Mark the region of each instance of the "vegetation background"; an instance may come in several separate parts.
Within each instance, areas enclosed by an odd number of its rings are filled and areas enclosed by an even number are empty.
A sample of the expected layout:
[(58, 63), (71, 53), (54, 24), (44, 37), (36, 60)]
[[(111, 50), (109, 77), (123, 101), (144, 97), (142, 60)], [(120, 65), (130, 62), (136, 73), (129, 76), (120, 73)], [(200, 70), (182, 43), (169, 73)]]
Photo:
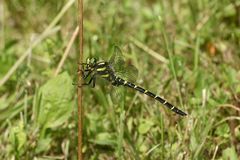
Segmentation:
[[(83, 102), (85, 114), (84, 121), (84, 146), (83, 150), (85, 159), (144, 159), (209, 160), (236, 160), (240, 158), (240, 49), (240, 0), (167, 0), (140, 0), (136, 1), (126, 0), (106, 1), (84, 0), (84, 59), (89, 56), (94, 56), (106, 61), (111, 56), (113, 44), (118, 44), (122, 49), (127, 62), (137, 66), (139, 73), (137, 84), (163, 96), (169, 101), (188, 113), (188, 117), (181, 117), (166, 109), (162, 105), (147, 97), (130, 89), (125, 89), (123, 98), (115, 102), (110, 93), (109, 84), (101, 80), (97, 81), (95, 89), (85, 86)], [(29, 0), (22, 0), (14, 1), (6, 0), (0, 2), (0, 159), (5, 160), (12, 159), (27, 160), (66, 159), (77, 159), (77, 119), (76, 86), (71, 85), (76, 78), (79, 48), (77, 38), (72, 46), (69, 42), (77, 25), (78, 16), (77, 1), (71, 0), (54, 1), (42, 0), (35, 1)], [(60, 66), (61, 71), (58, 75), (56, 71), (67, 46), (71, 47), (70, 53)]]

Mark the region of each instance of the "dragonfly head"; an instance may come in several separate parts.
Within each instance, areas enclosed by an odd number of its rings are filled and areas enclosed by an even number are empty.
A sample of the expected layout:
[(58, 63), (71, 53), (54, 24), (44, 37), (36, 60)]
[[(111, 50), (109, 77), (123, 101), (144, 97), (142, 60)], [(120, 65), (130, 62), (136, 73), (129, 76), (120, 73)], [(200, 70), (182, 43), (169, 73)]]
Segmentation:
[(95, 67), (97, 63), (97, 59), (95, 58), (87, 58), (86, 62), (87, 66), (87, 68), (91, 68)]

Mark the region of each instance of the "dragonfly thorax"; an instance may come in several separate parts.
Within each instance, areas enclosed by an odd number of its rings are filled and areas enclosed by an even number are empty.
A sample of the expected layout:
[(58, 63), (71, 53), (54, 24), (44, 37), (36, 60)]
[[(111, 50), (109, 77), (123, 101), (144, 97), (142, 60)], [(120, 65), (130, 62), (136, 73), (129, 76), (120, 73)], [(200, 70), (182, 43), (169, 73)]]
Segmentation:
[(98, 62), (94, 69), (96, 73), (96, 75), (100, 75), (99, 76), (106, 79), (111, 82), (115, 81), (116, 77), (115, 73), (113, 69), (109, 64), (108, 62)]

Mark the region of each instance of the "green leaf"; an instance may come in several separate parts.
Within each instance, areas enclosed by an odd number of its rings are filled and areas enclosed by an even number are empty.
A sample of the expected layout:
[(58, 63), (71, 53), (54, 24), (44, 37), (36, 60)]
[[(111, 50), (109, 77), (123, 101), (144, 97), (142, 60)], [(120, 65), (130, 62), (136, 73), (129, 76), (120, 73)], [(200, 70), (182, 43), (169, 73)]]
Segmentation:
[(138, 132), (141, 134), (143, 134), (147, 133), (154, 124), (154, 122), (150, 120), (143, 120), (141, 124), (140, 124), (138, 128)]
[(223, 160), (238, 160), (238, 157), (236, 152), (234, 148), (228, 148), (224, 150), (223, 153)]
[(234, 69), (230, 67), (225, 67), (227, 68), (223, 68), (225, 69), (225, 73), (226, 77), (228, 83), (232, 85), (232, 84), (237, 83), (238, 83), (239, 80), (237, 78), (237, 71)]
[(69, 75), (65, 72), (55, 77), (50, 80), (40, 88), (38, 93), (36, 97), (36, 101), (38, 106), (35, 115), (37, 115), (37, 121), (40, 126), (44, 128), (53, 128), (58, 126), (65, 122), (71, 115), (71, 113), (73, 110), (73, 103), (72, 98), (74, 93), (73, 90), (72, 81)]
[(36, 152), (37, 153), (38, 153), (49, 150), (51, 141), (51, 138), (43, 138), (39, 140), (37, 145)]
[(96, 138), (93, 140), (91, 140), (89, 141), (99, 145), (103, 145), (114, 146), (116, 145), (116, 141), (114, 137), (112, 137), (114, 136), (106, 132), (102, 132), (102, 133), (97, 134)]
[(217, 135), (225, 138), (229, 138), (230, 134), (229, 135), (230, 130), (228, 124), (225, 123), (217, 127), (216, 132)]

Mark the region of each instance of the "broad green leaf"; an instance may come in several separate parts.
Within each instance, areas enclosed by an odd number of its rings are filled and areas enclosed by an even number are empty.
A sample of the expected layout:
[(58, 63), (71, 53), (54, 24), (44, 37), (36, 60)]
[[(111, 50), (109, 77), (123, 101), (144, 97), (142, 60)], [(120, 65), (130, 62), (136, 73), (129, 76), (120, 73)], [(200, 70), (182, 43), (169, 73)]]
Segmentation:
[(116, 145), (116, 141), (114, 137), (110, 133), (104, 132), (97, 134), (96, 138), (93, 140), (89, 140), (92, 142), (99, 145), (105, 145), (114, 146)]
[(38, 111), (36, 111), (35, 115), (37, 115), (37, 121), (40, 126), (46, 128), (51, 128), (56, 127), (60, 125), (66, 121), (70, 116), (73, 109), (73, 103), (72, 98), (74, 93), (72, 83), (72, 81), (69, 75), (65, 72), (55, 77), (50, 80), (40, 88), (37, 96), (36, 100), (38, 107)]
[(225, 138), (229, 138), (230, 134), (229, 135), (230, 131), (228, 124), (225, 123), (217, 127), (216, 132), (217, 135)]
[(147, 133), (154, 124), (154, 122), (150, 120), (143, 120), (141, 124), (140, 124), (138, 128), (138, 132), (141, 134), (143, 134)]
[(36, 152), (37, 153), (38, 153), (49, 150), (51, 141), (51, 138), (43, 138), (39, 140), (37, 145)]
[(224, 150), (223, 153), (223, 160), (238, 160), (238, 157), (236, 152), (234, 148), (228, 148)]

